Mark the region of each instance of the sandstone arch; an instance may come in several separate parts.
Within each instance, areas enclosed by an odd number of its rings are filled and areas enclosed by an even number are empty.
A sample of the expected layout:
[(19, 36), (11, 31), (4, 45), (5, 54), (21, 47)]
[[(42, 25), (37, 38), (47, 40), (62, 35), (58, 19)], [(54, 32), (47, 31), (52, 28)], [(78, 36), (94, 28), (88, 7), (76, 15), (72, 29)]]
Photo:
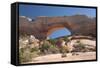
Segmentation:
[(91, 35), (95, 37), (96, 35), (96, 22), (95, 18), (90, 18), (84, 15), (75, 15), (71, 16), (65, 16), (51, 17), (47, 17), (43, 16), (41, 17), (37, 17), (36, 20), (32, 21), (28, 21), (27, 17), (21, 17), (20, 15), (19, 20), (19, 33), (21, 34), (25, 33), (26, 34), (33, 34), (36, 38), (41, 39), (46, 39), (48, 35), (49, 35), (54, 31), (62, 28), (66, 28), (69, 29), (72, 35), (78, 34), (81, 35)]
[(52, 26), (48, 27), (48, 29), (47, 36), (48, 36), (55, 31), (60, 29), (65, 28), (69, 30), (71, 33), (70, 25), (69, 27), (68, 23), (62, 24), (63, 23), (59, 24), (54, 24), (56, 25), (53, 24)]

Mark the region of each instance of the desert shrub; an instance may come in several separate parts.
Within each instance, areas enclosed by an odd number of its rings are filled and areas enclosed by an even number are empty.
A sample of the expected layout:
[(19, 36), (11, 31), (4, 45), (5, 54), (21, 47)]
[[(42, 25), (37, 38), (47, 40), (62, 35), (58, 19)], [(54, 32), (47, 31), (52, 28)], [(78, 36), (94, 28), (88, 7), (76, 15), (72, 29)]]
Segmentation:
[(74, 45), (74, 51), (81, 52), (85, 51), (85, 44), (81, 43), (79, 40), (75, 43), (78, 43)]
[(30, 54), (30, 50), (22, 48), (20, 49), (19, 50), (19, 57), (20, 63), (27, 62), (31, 61), (32, 57), (31, 52)]
[(41, 53), (42, 54), (40, 55), (45, 54), (47, 53), (50, 46), (48, 43), (43, 43), (43, 46), (42, 44), (40, 48), (39, 48)]
[(64, 41), (69, 41), (68, 36), (65, 36), (64, 39)]
[(60, 52), (58, 47), (54, 45), (51, 45), (49, 49), (49, 51), (52, 51), (50, 52), (54, 54), (55, 53), (59, 53)]
[(30, 52), (38, 52), (40, 50), (36, 47), (32, 48), (31, 47)]
[(33, 58), (39, 56), (40, 55), (40, 51), (39, 48), (35, 47), (33, 48), (31, 48), (30, 51), (31, 52), (33, 56), (32, 55)]
[(57, 41), (57, 39), (50, 39), (48, 40), (52, 45), (56, 45), (55, 44)]
[(39, 56), (39, 49), (35, 48), (20, 48), (19, 51), (19, 57), (20, 63), (23, 63), (27, 62), (32, 61), (32, 58), (34, 58), (38, 56)]
[(52, 53), (58, 53), (59, 51), (59, 50), (55, 45), (51, 44), (43, 44), (40, 49), (42, 55), (43, 54), (52, 54), (50, 53), (54, 54)]
[(85, 48), (85, 44), (80, 43), (77, 45), (80, 49), (84, 49)]
[(42, 48), (47, 50), (50, 46), (48, 44), (44, 44), (42, 47)]

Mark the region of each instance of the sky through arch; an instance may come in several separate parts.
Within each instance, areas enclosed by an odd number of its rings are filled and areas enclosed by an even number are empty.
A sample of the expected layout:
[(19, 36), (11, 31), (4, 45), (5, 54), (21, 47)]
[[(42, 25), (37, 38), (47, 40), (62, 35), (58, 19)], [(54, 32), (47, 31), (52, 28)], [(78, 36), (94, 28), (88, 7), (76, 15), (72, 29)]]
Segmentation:
[(67, 28), (64, 28), (57, 30), (51, 33), (48, 37), (51, 39), (59, 38), (59, 37), (71, 35), (71, 33)]

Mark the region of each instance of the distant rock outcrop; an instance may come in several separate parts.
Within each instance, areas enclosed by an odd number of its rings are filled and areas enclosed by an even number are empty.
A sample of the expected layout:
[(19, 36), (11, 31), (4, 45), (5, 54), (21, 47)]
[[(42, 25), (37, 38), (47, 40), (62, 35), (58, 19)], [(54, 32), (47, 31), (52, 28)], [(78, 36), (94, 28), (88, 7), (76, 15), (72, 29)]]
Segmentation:
[(29, 18), (22, 16), (19, 17), (19, 33), (21, 34), (25, 34), (34, 35), (36, 38), (41, 39), (46, 39), (47, 37), (48, 36), (53, 32), (56, 30), (63, 28), (66, 28), (70, 30), (68, 31), (70, 31), (72, 35), (83, 35), (96, 37), (96, 22), (95, 18), (90, 18), (84, 15), (74, 15), (72, 16), (65, 16), (51, 17), (42, 16), (38, 17), (34, 20), (30, 19), (32, 20), (30, 22)]

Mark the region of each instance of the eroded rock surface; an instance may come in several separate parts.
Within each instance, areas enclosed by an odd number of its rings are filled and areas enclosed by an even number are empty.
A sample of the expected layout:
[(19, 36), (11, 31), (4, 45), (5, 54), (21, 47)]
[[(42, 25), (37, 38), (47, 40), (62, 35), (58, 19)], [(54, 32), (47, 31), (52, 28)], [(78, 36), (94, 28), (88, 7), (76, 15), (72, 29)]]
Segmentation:
[(42, 16), (38, 17), (34, 20), (27, 18), (29, 17), (20, 16), (19, 19), (19, 33), (21, 34), (25, 34), (34, 35), (36, 38), (41, 39), (46, 39), (48, 35), (49, 35), (56, 30), (63, 28), (66, 28), (70, 30), (68, 31), (70, 31), (72, 35), (87, 35), (95, 37), (96, 35), (96, 22), (95, 18), (90, 18), (84, 15), (75, 15), (71, 16), (64, 16), (52, 17), (48, 17)]

